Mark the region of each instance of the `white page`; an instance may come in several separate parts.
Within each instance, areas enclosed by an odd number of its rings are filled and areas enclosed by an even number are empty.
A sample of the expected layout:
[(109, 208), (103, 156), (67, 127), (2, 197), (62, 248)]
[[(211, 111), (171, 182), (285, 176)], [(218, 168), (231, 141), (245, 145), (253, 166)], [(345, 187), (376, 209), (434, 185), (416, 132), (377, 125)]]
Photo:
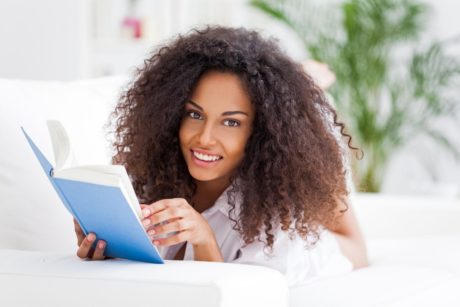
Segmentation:
[(76, 163), (72, 150), (71, 144), (67, 133), (64, 127), (59, 121), (55, 120), (48, 120), (47, 123), (48, 129), (50, 136), (54, 154), (55, 160), (55, 165), (54, 169), (57, 170), (74, 166)]
[(50, 135), (56, 162), (54, 170), (54, 177), (91, 183), (115, 187), (119, 187), (129, 203), (131, 208), (140, 220), (142, 217), (141, 210), (134, 190), (125, 168), (120, 165), (95, 165), (75, 166), (75, 161), (69, 138), (65, 129), (59, 121), (55, 120), (48, 120), (47, 124)]

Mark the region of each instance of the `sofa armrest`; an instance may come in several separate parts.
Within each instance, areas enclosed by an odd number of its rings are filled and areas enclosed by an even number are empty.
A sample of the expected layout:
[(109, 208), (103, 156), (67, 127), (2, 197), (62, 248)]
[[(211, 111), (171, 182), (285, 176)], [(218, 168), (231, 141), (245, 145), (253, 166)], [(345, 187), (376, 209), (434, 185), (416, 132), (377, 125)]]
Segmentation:
[(119, 259), (100, 261), (86, 261), (79, 259), (75, 255), (14, 250), (0, 250), (0, 306), (27, 306), (36, 305), (83, 306), (89, 304), (96, 306), (100, 305), (121, 306), (144, 306), (148, 305), (173, 307), (194, 306), (288, 306), (288, 290), (287, 283), (283, 275), (276, 271), (268, 268), (255, 266), (223, 263), (177, 261), (168, 261), (163, 265), (143, 263)]
[(456, 236), (460, 235), (460, 200), (451, 198), (413, 196), (411, 195), (401, 195), (362, 193), (358, 193), (351, 197), (352, 202), (358, 219), (366, 238), (369, 239), (419, 237), (424, 236)]

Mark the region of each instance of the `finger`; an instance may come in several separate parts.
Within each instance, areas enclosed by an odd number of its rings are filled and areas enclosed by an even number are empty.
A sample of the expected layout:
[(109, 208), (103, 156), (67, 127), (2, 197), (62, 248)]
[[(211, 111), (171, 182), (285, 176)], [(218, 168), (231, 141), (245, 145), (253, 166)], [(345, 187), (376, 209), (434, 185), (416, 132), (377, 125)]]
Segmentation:
[(74, 229), (77, 236), (77, 245), (80, 246), (85, 237), (85, 236), (80, 226), (76, 220), (74, 219), (73, 218), (74, 224)]
[(141, 218), (146, 218), (151, 215), (151, 213), (150, 206), (145, 204), (140, 204), (141, 210)]
[(77, 234), (77, 246), (80, 247), (85, 237), (83, 236), (81, 236)]
[(153, 203), (147, 206), (142, 204), (141, 205), (143, 216), (143, 217), (147, 217), (151, 215), (155, 214), (168, 208), (174, 207), (178, 208), (191, 207), (185, 199), (181, 198), (175, 198), (173, 199), (163, 199)]
[(89, 233), (82, 242), (80, 246), (77, 251), (77, 256), (83, 259), (84, 258), (86, 258), (90, 256), (92, 246), (96, 239), (96, 238), (95, 234), (91, 233)]
[(177, 244), (183, 242), (188, 241), (189, 235), (189, 231), (183, 231), (176, 234), (166, 238), (156, 239), (153, 242), (154, 245), (159, 246), (168, 246)]
[(168, 208), (164, 210), (154, 214), (143, 220), (142, 221), (143, 224), (145, 228), (149, 228), (154, 225), (176, 218), (182, 218), (181, 214), (182, 210), (175, 208)]
[(167, 199), (163, 199), (163, 200), (158, 201), (151, 204), (147, 206), (143, 206), (142, 208), (142, 212), (144, 217), (147, 217), (151, 215), (155, 214), (168, 208), (170, 204), (170, 203)]
[(146, 226), (145, 229), (147, 232), (154, 229), (156, 227), (161, 225), (165, 225), (169, 223), (171, 223), (175, 221), (183, 219), (180, 217), (176, 217), (178, 218), (172, 218), (166, 221), (162, 222), (158, 224), (150, 224), (150, 226)]
[(80, 225), (79, 224), (75, 218), (73, 219), (74, 225), (74, 229), (77, 234), (83, 234), (83, 232)]
[(104, 254), (106, 246), (106, 242), (102, 240), (98, 240), (97, 244), (92, 257), (93, 260), (104, 260), (105, 258)]
[(150, 207), (150, 206), (146, 204), (140, 204), (140, 207), (143, 214), (145, 212), (142, 210), (147, 209)]
[(178, 232), (183, 231), (188, 229), (188, 222), (184, 219), (176, 219), (172, 222), (170, 222), (166, 224), (161, 224), (157, 226), (154, 227), (148, 231), (149, 236), (154, 237), (152, 236), (157, 236), (166, 234), (174, 232)]

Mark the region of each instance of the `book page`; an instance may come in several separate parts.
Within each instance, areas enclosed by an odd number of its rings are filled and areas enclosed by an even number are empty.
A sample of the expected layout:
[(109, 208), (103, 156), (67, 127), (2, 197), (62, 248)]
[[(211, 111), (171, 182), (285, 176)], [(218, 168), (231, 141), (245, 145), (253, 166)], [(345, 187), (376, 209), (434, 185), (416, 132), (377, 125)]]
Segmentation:
[(69, 138), (65, 129), (61, 123), (56, 120), (47, 120), (48, 129), (50, 136), (54, 154), (55, 158), (55, 170), (60, 170), (64, 168), (71, 167), (76, 164), (74, 156), (71, 148), (71, 144)]

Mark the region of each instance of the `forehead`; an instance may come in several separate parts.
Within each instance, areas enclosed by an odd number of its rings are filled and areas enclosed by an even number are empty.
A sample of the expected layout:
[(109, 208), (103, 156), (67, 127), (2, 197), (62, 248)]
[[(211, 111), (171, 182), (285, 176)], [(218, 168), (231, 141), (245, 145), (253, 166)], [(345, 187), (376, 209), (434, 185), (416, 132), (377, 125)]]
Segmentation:
[(204, 73), (198, 82), (190, 98), (201, 106), (207, 112), (243, 111), (249, 113), (253, 112), (253, 108), (248, 94), (239, 78), (236, 74), (226, 72), (211, 71)]

